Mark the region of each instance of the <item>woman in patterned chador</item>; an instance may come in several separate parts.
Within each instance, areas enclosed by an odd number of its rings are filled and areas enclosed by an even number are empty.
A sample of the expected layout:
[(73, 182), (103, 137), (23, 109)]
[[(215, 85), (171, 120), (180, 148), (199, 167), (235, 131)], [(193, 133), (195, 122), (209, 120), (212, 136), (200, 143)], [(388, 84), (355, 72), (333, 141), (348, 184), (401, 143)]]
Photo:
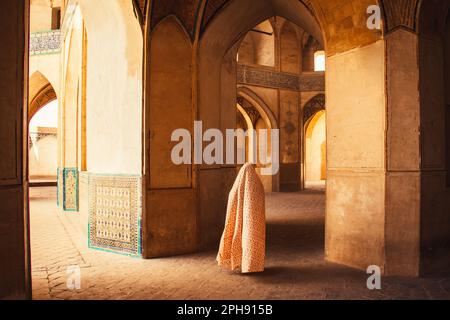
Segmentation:
[(245, 164), (240, 171), (229, 195), (225, 228), (223, 233), (217, 258), (219, 266), (232, 271), (240, 271), (243, 273), (250, 273), (263, 272), (265, 263), (265, 240), (266, 236), (265, 207), (265, 191), (262, 183), (252, 164)]

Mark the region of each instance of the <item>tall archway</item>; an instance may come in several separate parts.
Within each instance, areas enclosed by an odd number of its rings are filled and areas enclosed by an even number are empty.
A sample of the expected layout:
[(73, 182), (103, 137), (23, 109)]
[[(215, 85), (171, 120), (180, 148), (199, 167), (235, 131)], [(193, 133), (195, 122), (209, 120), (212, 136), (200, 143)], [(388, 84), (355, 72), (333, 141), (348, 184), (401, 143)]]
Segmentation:
[[(309, 152), (311, 151), (311, 140), (315, 125), (316, 125), (318, 120), (325, 121), (324, 127), (325, 131), (321, 133), (315, 132), (320, 136), (319, 140), (324, 139), (325, 144), (325, 148), (321, 147), (315, 151), (316, 153), (321, 155), (320, 158), (321, 166), (320, 173), (315, 174), (316, 178), (319, 176), (322, 177), (326, 177), (326, 172), (321, 172), (327, 169), (326, 160), (326, 132), (325, 109), (325, 94), (318, 94), (313, 97), (304, 105), (302, 114), (304, 130), (304, 137), (302, 153), (302, 187), (305, 188), (308, 180), (308, 162), (311, 167), (311, 161), (313, 161)], [(321, 115), (324, 115), (323, 119), (319, 119)], [(315, 165), (319, 159), (316, 157)], [(319, 127), (323, 125), (322, 122)], [(314, 123), (310, 123), (313, 121), (314, 119)]]
[[(299, 26), (315, 38), (327, 53), (327, 74), (326, 79), (328, 148), (326, 248), (326, 259), (362, 268), (372, 264), (384, 265), (384, 248), (381, 244), (385, 236), (384, 209), (385, 193), (384, 189), (385, 177), (384, 167), (386, 106), (385, 102), (384, 45), (379, 31), (370, 32), (364, 24), (343, 29), (341, 34), (332, 33), (334, 23), (326, 21), (321, 14), (333, 6), (324, 2), (320, 4), (311, 1), (312, 10), (299, 1), (229, 1), (208, 23), (200, 38), (198, 57), (198, 103), (196, 111), (205, 128), (234, 127), (233, 113), (225, 110), (233, 110), (236, 94), (229, 88), (236, 87), (236, 55), (240, 39), (255, 25), (273, 16), (280, 16)], [(220, 230), (220, 225), (207, 225), (207, 219), (217, 213), (210, 209), (213, 203), (223, 203), (222, 213), (226, 204), (218, 198), (212, 198), (207, 190), (216, 189), (219, 195), (224, 187), (214, 186), (212, 181), (233, 179), (234, 172), (232, 168), (223, 167), (210, 170), (200, 168), (198, 172), (200, 184), (199, 195), (201, 205), (200, 220), (209, 227), (200, 233), (210, 234), (214, 230)], [(292, 177), (299, 181), (300, 165), (290, 166), (291, 159), (287, 158), (282, 178), (286, 179), (286, 186), (293, 186)], [(288, 109), (294, 98), (288, 95), (283, 98), (284, 107)], [(358, 197), (361, 188), (370, 191), (372, 197)], [(289, 134), (292, 127), (289, 120), (280, 125)], [(362, 13), (366, 14), (365, 1), (357, 4)], [(367, 216), (360, 216), (361, 211), (372, 212)], [(289, 151), (289, 146), (281, 146)]]
[[(28, 108), (29, 136), (29, 159), (28, 163), (29, 169), (30, 186), (56, 186), (57, 170), (57, 119), (58, 109), (57, 94), (52, 85), (44, 75), (40, 72), (36, 70), (31, 76), (29, 80), (29, 104)], [(40, 114), (38, 122), (32, 125), (31, 121)]]
[[(267, 159), (269, 159), (272, 152), (272, 148), (279, 148), (279, 143), (273, 144), (270, 134), (270, 130), (278, 130), (279, 128), (276, 118), (272, 111), (262, 99), (254, 92), (250, 89), (244, 86), (239, 86), (237, 90), (237, 98), (238, 104), (240, 100), (248, 103), (252, 107), (255, 109), (257, 116), (250, 120), (252, 124), (251, 129), (255, 129), (258, 137), (258, 130), (263, 129), (268, 130), (268, 134)], [(276, 192), (280, 190), (279, 179), (279, 172), (271, 176), (261, 176), (266, 192)], [(261, 175), (260, 168), (257, 168), (258, 173)], [(256, 149), (259, 156), (259, 147)], [(262, 166), (269, 166), (272, 164), (266, 164)], [(258, 138), (258, 145), (261, 143)], [(247, 126), (247, 129), (251, 126)]]
[[(307, 7), (297, 1), (255, 1), (230, 1), (208, 25), (200, 39), (199, 50), (199, 75), (198, 102), (197, 111), (204, 128), (235, 128), (235, 115), (233, 111), (236, 104), (236, 87), (239, 95), (238, 81), (236, 77), (238, 66), (236, 56), (241, 44), (240, 40), (256, 25), (273, 17), (280, 17), (280, 23), (285, 19), (290, 21), (318, 39), (320, 43), (324, 42), (319, 24)], [(213, 181), (233, 181), (237, 170), (233, 167), (225, 166), (212, 171), (202, 167), (198, 172), (200, 184), (199, 189), (199, 194), (201, 206), (200, 219), (202, 225), (201, 234), (206, 236), (204, 242), (216, 242), (220, 235), (224, 221), (225, 206), (223, 190), (229, 190), (229, 187), (214, 185)], [(299, 150), (293, 147), (298, 145), (298, 116), (300, 111), (298, 107), (298, 94), (293, 90), (281, 90), (282, 110), (282, 123), (277, 120), (278, 128), (282, 127), (280, 134), (285, 137), (280, 146), (285, 157), (282, 161), (284, 163), (274, 180), (278, 180), (285, 190), (293, 190), (298, 187), (300, 179)], [(288, 66), (289, 61), (285, 61), (283, 71), (293, 71), (292, 66)], [(213, 224), (208, 222), (207, 217), (216, 216)], [(217, 190), (217, 196), (211, 197), (210, 189)], [(280, 63), (278, 60), (275, 68), (279, 72)], [(221, 211), (211, 209), (216, 207), (220, 204)], [(284, 50), (285, 57), (290, 54)], [(294, 59), (298, 64), (300, 59)], [(296, 69), (299, 73), (301, 68)]]

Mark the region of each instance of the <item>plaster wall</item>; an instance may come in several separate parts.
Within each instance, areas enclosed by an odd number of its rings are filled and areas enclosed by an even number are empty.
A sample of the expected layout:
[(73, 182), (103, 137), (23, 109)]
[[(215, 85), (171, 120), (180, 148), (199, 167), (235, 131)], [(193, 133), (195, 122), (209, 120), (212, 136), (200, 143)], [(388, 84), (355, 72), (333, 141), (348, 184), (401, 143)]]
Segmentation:
[(78, 167), (78, 132), (79, 128), (78, 123), (78, 113), (81, 108), (82, 102), (79, 98), (80, 92), (85, 92), (81, 84), (83, 75), (83, 49), (85, 45), (83, 35), (83, 22), (80, 11), (77, 9), (70, 31), (64, 39), (64, 51), (62, 88), (60, 103), (60, 110), (61, 116), (59, 126), (62, 134), (59, 137), (62, 141), (60, 160), (60, 168), (74, 168)]
[(52, 177), (56, 178), (57, 168), (57, 136), (49, 136), (40, 139), (35, 143), (29, 151), (29, 174), (31, 179), (35, 178), (44, 177)]
[(78, 0), (83, 16), (87, 32), (87, 69), (86, 106), (87, 168), (89, 172), (104, 174), (142, 174), (142, 82), (143, 42), (142, 31), (134, 13), (131, 1), (119, 0)]
[(52, 7), (44, 4), (31, 5), (30, 9), (32, 13), (30, 17), (30, 32), (47, 31), (52, 29)]

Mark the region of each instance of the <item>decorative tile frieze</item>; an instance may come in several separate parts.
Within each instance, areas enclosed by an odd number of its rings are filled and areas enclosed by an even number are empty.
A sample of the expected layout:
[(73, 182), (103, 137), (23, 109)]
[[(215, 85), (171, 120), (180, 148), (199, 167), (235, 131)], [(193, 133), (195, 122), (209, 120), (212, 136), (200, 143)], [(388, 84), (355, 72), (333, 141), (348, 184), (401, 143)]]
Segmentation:
[(322, 74), (313, 74), (307, 75), (303, 74), (299, 76), (299, 92), (316, 91), (325, 91), (325, 76)]
[(253, 85), (266, 87), (292, 90), (297, 91), (325, 91), (325, 82), (324, 75), (320, 73), (318, 74), (306, 74), (298, 75), (279, 72), (251, 66), (238, 65), (237, 70), (237, 82), (240, 84)]
[(40, 55), (53, 54), (59, 53), (61, 48), (61, 34), (60, 30), (52, 30), (52, 31), (32, 33), (30, 35), (30, 56), (36, 55)]

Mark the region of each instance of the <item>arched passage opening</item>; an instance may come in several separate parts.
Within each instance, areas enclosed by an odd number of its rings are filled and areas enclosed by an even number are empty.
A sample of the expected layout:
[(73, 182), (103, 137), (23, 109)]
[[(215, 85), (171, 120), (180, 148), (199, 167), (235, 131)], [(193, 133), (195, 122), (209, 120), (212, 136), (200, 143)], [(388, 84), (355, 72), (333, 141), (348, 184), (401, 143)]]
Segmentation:
[[(326, 231), (319, 236), (325, 239), (324, 251), (326, 259), (364, 269), (371, 264), (383, 265), (385, 257), (382, 244), (385, 235), (384, 210), (385, 193), (384, 189), (385, 175), (384, 167), (386, 106), (385, 102), (384, 45), (379, 31), (370, 31), (365, 24), (347, 28), (324, 18), (322, 14), (328, 10), (332, 10), (332, 4), (311, 2), (311, 7), (306, 7), (303, 2), (286, 0), (276, 1), (267, 0), (257, 1), (229, 1), (208, 23), (199, 39), (198, 60), (198, 101), (195, 114), (203, 123), (203, 128), (235, 128), (236, 86), (245, 83), (268, 103), (277, 117), (280, 130), (280, 191), (297, 191), (303, 187), (304, 173), (303, 143), (304, 139), (303, 107), (305, 102), (320, 93), (326, 93), (327, 107), (327, 138)], [(198, 221), (201, 235), (200, 243), (207, 245), (218, 241), (224, 220), (216, 208), (221, 207), (220, 213), (225, 213), (227, 185), (214, 185), (215, 181), (233, 182), (236, 169), (224, 166), (215, 168), (199, 167), (197, 176), (200, 204)], [(279, 34), (285, 37), (273, 69), (269, 70), (239, 63), (236, 58), (242, 40), (253, 27), (269, 19), (279, 22)], [(326, 78), (322, 71), (314, 73), (314, 53), (319, 50), (326, 51)], [(297, 43), (301, 52), (295, 56), (294, 51), (286, 50), (290, 43)], [(365, 2), (357, 4), (364, 14), (359, 17), (360, 21), (367, 20)], [(359, 195), (363, 190), (371, 193), (369, 197)], [(364, 216), (360, 215), (361, 211), (372, 213)], [(292, 76), (295, 71), (300, 73), (298, 78)], [(333, 32), (338, 25), (342, 32)], [(322, 77), (322, 88), (313, 86), (320, 83)], [(294, 63), (301, 65), (298, 69), (294, 67)], [(286, 21), (291, 24), (282, 28)], [(302, 41), (291, 41), (296, 37)]]
[(303, 163), (302, 170), (304, 179), (302, 180), (304, 188), (325, 186), (327, 165), (326, 156), (326, 125), (325, 102), (325, 94), (318, 94), (310, 99), (305, 105), (303, 109), (304, 136), (303, 157)]
[[(272, 148), (280, 148), (278, 143), (272, 144), (271, 130), (278, 130), (277, 120), (268, 106), (258, 95), (248, 88), (242, 86), (238, 88), (237, 106), (238, 112), (236, 128), (248, 132), (248, 130), (255, 130), (255, 137), (250, 135), (245, 141), (245, 146), (246, 162), (250, 162), (253, 156), (252, 153), (256, 152), (255, 156), (257, 171), (263, 183), (266, 192), (275, 192), (279, 191), (279, 173), (272, 175), (266, 175), (262, 174), (262, 168), (269, 168), (273, 165), (272, 160)], [(241, 146), (237, 145), (238, 153)], [(252, 140), (256, 138), (256, 142)], [(261, 132), (263, 129), (264, 133)]]
[[(236, 100), (236, 89), (238, 99), (243, 88), (263, 100), (264, 104), (273, 118), (279, 133), (279, 170), (270, 179), (280, 186), (271, 191), (288, 191), (292, 193), (268, 194), (268, 206), (273, 208), (268, 213), (269, 247), (282, 245), (282, 241), (276, 241), (282, 228), (275, 227), (283, 212), (282, 206), (288, 203), (280, 199), (290, 199), (293, 208), (297, 208), (298, 217), (294, 213), (291, 217), (286, 211), (286, 225), (290, 225), (293, 236), (298, 241), (299, 231), (308, 221), (302, 221), (301, 211), (302, 203), (305, 198), (297, 193), (301, 188), (304, 177), (301, 166), (304, 143), (303, 107), (310, 97), (320, 93), (324, 94), (323, 75), (303, 67), (304, 55), (304, 37), (311, 36), (319, 48), (325, 49), (321, 28), (309, 10), (299, 1), (278, 1), (274, 4), (270, 1), (231, 1), (210, 23), (200, 39), (199, 60), (199, 89), (198, 112), (205, 128), (234, 128), (236, 124), (235, 110)], [(227, 205), (215, 197), (211, 197), (210, 189), (224, 188), (213, 185), (215, 180), (233, 181), (236, 173), (236, 167), (224, 167), (211, 170), (202, 167), (198, 172), (200, 184), (199, 194), (202, 209), (200, 213), (201, 225), (205, 226), (209, 224), (208, 228), (201, 227), (204, 246), (210, 246), (218, 240), (224, 221), (219, 211), (210, 209), (212, 202)], [(253, 36), (255, 27), (263, 23), (272, 25), (274, 36), (274, 64), (270, 67), (238, 58), (248, 54), (251, 47), (253, 55), (263, 54), (267, 51), (258, 53), (258, 47), (248, 45), (248, 38)], [(314, 218), (319, 230), (311, 246), (318, 245), (315, 250), (324, 251), (320, 244), (324, 239), (324, 206), (320, 206)], [(311, 81), (312, 77), (317, 85), (305, 89), (304, 81)], [(323, 187), (317, 197), (322, 198), (316, 203), (324, 203)], [(209, 219), (214, 216), (214, 223)], [(227, 185), (224, 190), (230, 190)]]
[(324, 186), (326, 179), (326, 120), (325, 111), (319, 111), (308, 120), (305, 125), (305, 145), (304, 149), (305, 153), (305, 182), (306, 188), (311, 187)]
[(56, 185), (57, 175), (57, 143), (58, 121), (58, 104), (57, 95), (53, 87), (43, 74), (37, 71), (31, 75), (29, 82), (29, 95), (30, 95), (28, 112), (29, 148), (29, 158), (28, 165), (29, 177), (31, 186)]

